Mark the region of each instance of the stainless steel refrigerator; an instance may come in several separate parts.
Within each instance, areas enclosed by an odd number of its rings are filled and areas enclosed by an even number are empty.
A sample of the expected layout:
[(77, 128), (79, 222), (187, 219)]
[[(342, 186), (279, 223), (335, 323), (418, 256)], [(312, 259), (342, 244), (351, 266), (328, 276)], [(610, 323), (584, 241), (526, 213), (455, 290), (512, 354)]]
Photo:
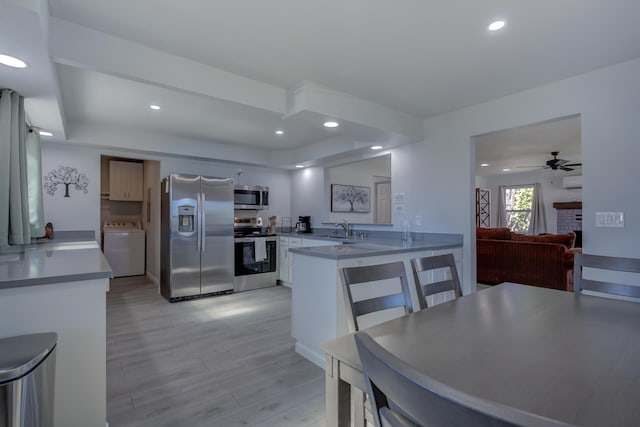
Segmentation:
[(162, 180), (161, 195), (161, 294), (168, 300), (173, 302), (194, 297), (232, 292), (234, 283), (234, 184), (231, 178), (213, 178), (193, 175), (173, 174)]

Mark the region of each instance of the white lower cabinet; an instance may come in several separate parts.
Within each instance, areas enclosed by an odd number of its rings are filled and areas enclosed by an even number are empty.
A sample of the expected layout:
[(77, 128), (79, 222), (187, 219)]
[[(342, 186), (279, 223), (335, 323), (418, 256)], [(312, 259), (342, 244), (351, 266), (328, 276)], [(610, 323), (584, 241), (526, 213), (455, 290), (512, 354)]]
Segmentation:
[[(294, 254), (288, 252), (288, 276), (289, 280), (288, 284), (291, 288), (293, 281), (293, 264)], [(294, 248), (301, 247), (302, 243), (302, 238), (296, 237), (289, 237), (289, 248)]]
[(290, 287), (293, 282), (293, 260), (294, 254), (289, 253), (289, 248), (308, 247), (341, 245), (342, 242), (338, 240), (337, 241), (318, 239), (298, 237), (279, 236), (279, 279), (283, 285)]
[[(357, 258), (332, 259), (319, 257), (312, 254), (290, 254), (290, 259), (294, 259), (294, 268), (295, 276), (290, 276), (292, 283), (292, 335), (296, 340), (295, 351), (319, 366), (324, 366), (325, 356), (321, 348), (321, 344), (348, 333), (347, 314), (342, 287), (338, 272), (341, 268), (366, 266), (400, 261), (404, 263), (414, 310), (418, 309), (419, 305), (410, 263), (410, 259), (447, 253), (453, 253), (456, 260), (459, 277), (462, 282), (462, 248), (436, 250), (424, 247), (411, 252), (393, 252), (388, 254), (371, 256), (365, 254)], [(369, 326), (388, 320), (386, 316), (394, 314), (385, 312), (372, 313), (368, 318)], [(427, 284), (446, 275), (443, 271), (436, 271), (427, 276)], [(435, 295), (430, 303), (437, 304), (450, 299), (450, 295)], [(360, 299), (375, 295), (367, 294), (371, 291), (365, 287), (360, 293)]]
[(289, 261), (289, 237), (280, 236), (278, 240), (279, 247), (278, 254), (278, 268), (279, 276), (278, 278), (282, 283), (290, 286), (290, 269), (291, 269)]
[(329, 246), (333, 246), (340, 245), (343, 243), (339, 240), (325, 240), (308, 238), (304, 238), (303, 240), (302, 247), (306, 247)]

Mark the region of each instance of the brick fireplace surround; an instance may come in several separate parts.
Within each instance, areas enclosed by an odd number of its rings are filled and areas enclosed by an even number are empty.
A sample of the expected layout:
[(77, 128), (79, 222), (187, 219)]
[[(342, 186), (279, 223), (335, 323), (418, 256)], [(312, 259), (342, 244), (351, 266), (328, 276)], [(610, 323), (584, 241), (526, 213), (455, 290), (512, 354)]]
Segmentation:
[(557, 211), (557, 233), (560, 234), (573, 231), (576, 232), (576, 238), (575, 247), (582, 247), (582, 238), (581, 234), (582, 230), (582, 202), (557, 202), (552, 205)]

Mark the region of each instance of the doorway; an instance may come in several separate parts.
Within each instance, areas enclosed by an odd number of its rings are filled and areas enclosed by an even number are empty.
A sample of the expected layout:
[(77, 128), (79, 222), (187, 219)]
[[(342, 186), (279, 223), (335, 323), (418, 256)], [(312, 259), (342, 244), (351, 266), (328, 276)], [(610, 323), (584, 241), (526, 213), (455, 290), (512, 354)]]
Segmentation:
[[(374, 184), (376, 205), (374, 215), (374, 222), (377, 224), (391, 224), (391, 181), (384, 177), (385, 181), (376, 181)], [(382, 177), (374, 177), (375, 180)]]
[[(511, 227), (504, 197), (499, 201), (500, 195), (506, 194), (505, 190), (540, 184), (543, 211), (546, 228), (535, 233), (555, 234), (568, 232), (560, 222), (563, 215), (556, 207), (560, 202), (582, 202), (582, 188), (567, 184), (580, 180), (582, 173), (581, 128), (581, 115), (573, 115), (537, 123), (475, 136), (471, 138), (473, 158), (472, 174), (475, 178), (475, 215), (480, 215), (478, 208), (490, 213), (488, 220), (482, 222), (482, 227)], [(570, 231), (581, 231), (582, 227), (581, 209), (574, 214)], [(482, 258), (476, 243), (476, 277), (481, 278), (483, 266), (479, 265)], [(478, 217), (473, 217), (472, 233), (476, 232)], [(489, 198), (489, 205), (483, 205), (477, 197)], [(498, 218), (501, 214), (505, 216), (501, 222)]]

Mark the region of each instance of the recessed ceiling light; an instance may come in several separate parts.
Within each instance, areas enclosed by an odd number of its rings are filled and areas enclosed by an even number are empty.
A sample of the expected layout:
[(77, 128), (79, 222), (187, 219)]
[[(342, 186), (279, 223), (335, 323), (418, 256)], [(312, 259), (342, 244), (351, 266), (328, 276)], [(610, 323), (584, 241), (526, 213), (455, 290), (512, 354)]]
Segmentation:
[(54, 135), (50, 132), (40, 130), (39, 133), (39, 135), (44, 136), (46, 136), (49, 137)]
[(278, 135), (283, 135), (284, 133), (284, 131), (279, 129), (280, 130), (276, 130), (275, 133)]
[(483, 167), (487, 167), (490, 165), (487, 163), (483, 163), (479, 166)]
[(303, 168), (306, 166), (299, 164), (294, 167), (298, 168)]
[(505, 26), (505, 21), (499, 20), (492, 22), (488, 27), (489, 30), (492, 31), (497, 31), (501, 29)]
[(0, 63), (14, 68), (26, 68), (28, 65), (23, 61), (17, 58), (8, 55), (2, 54), (0, 54)]
[(502, 169), (503, 172), (507, 172), (511, 170), (512, 169), (506, 168)]
[(155, 110), (160, 110), (161, 107), (158, 105), (153, 104), (149, 106), (150, 109)]
[(383, 148), (381, 145), (373, 145), (375, 146), (371, 146), (370, 149), (375, 150), (379, 150)]
[(339, 123), (335, 121), (325, 121), (323, 125), (328, 128), (335, 128), (339, 126)]

